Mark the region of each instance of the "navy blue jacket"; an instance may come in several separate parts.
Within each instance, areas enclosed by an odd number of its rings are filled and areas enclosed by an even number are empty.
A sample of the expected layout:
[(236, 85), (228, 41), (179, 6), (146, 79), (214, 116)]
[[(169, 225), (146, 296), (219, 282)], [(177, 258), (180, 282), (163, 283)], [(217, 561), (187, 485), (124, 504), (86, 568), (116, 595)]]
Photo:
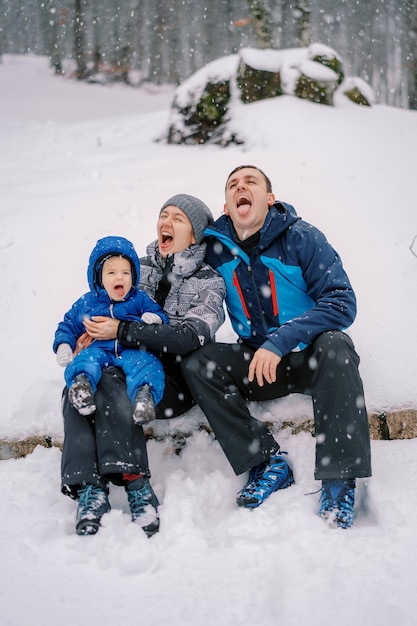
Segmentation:
[[(140, 276), (140, 262), (132, 243), (122, 237), (106, 237), (98, 241), (90, 256), (87, 274), (90, 290), (75, 302), (59, 324), (54, 338), (53, 349), (55, 353), (59, 344), (68, 343), (74, 351), (78, 339), (85, 331), (83, 320), (95, 315), (110, 316), (120, 320), (141, 320), (141, 315), (147, 311), (155, 313), (160, 316), (164, 324), (170, 323), (168, 318), (159, 305), (147, 294), (135, 286)], [(101, 284), (101, 270), (104, 262), (110, 255), (122, 255), (130, 261), (132, 268), (132, 288), (123, 301), (112, 301)], [(112, 351), (121, 352), (121, 347), (116, 339), (106, 341), (95, 341), (94, 345), (108, 349)]]
[(319, 230), (301, 219), (291, 205), (277, 201), (270, 209), (260, 232), (260, 239), (249, 257), (240, 247), (230, 218), (224, 215), (205, 231), (208, 247), (206, 261), (223, 276), (226, 284), (226, 305), (233, 328), (241, 340), (247, 343), (255, 349), (262, 346), (281, 356), (298, 349), (302, 349), (321, 333), (330, 330), (343, 330), (352, 323), (356, 315), (356, 298), (339, 256)]

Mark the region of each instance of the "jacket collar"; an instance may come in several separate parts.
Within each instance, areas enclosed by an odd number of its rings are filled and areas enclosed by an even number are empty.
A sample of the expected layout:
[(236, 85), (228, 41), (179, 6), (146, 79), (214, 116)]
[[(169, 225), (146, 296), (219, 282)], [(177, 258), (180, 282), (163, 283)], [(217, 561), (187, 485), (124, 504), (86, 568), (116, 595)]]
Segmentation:
[[(190, 276), (203, 264), (207, 246), (205, 242), (193, 245), (180, 252), (174, 253), (174, 261), (172, 269), (173, 275), (182, 276)], [(162, 271), (165, 266), (165, 260), (159, 252), (157, 241), (156, 240), (148, 245), (146, 251), (151, 260), (152, 264), (158, 266)]]

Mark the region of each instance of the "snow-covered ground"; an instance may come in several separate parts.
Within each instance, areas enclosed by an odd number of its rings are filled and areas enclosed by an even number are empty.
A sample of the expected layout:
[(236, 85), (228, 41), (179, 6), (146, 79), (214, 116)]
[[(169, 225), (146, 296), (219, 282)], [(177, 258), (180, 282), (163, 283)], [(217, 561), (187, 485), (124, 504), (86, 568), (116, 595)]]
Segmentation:
[[(334, 108), (309, 103), (287, 96), (249, 105), (235, 105), (235, 123), (247, 144), (223, 149), (213, 146), (169, 146), (160, 140), (167, 127), (173, 88), (87, 85), (52, 75), (44, 58), (4, 56), (0, 68), (0, 273), (2, 286), (2, 350), (0, 439), (46, 434), (62, 438), (60, 398), (64, 378), (50, 347), (57, 324), (74, 299), (87, 290), (86, 270), (89, 254), (97, 239), (110, 233), (132, 239), (140, 255), (154, 236), (159, 208), (170, 195), (182, 192), (200, 196), (218, 217), (222, 211), (224, 182), (229, 171), (238, 164), (253, 163), (265, 170), (272, 180), (277, 198), (294, 204), (300, 216), (321, 228), (341, 255), (358, 296), (359, 311), (351, 332), (361, 358), (361, 368), (369, 410), (417, 407), (416, 363), (417, 259), (409, 249), (417, 233), (415, 202), (415, 147), (417, 143), (417, 112), (378, 106), (368, 110), (338, 99)], [(0, 461), (1, 621), (5, 626), (90, 624), (143, 623), (152, 626), (199, 624), (206, 626), (346, 625), (411, 626), (415, 621), (417, 470), (417, 441), (372, 441), (374, 477), (358, 484), (356, 521), (351, 530), (329, 530), (316, 515), (318, 495), (307, 495), (321, 486), (313, 479), (314, 439), (307, 433), (292, 435), (286, 430), (279, 437), (295, 473), (296, 485), (273, 496), (257, 511), (238, 510), (233, 500), (245, 477), (235, 477), (216, 441), (204, 432), (195, 433), (180, 456), (173, 454), (170, 440), (149, 442), (152, 482), (161, 502), (161, 532), (150, 540), (131, 523), (123, 489), (111, 489), (112, 510), (95, 538), (74, 535), (75, 503), (59, 494), (60, 450), (39, 448), (25, 459)], [(308, 399), (292, 398), (253, 407), (262, 419), (312, 413)], [(233, 341), (234, 335), (226, 322), (218, 338)], [(198, 408), (177, 422), (201, 418)]]

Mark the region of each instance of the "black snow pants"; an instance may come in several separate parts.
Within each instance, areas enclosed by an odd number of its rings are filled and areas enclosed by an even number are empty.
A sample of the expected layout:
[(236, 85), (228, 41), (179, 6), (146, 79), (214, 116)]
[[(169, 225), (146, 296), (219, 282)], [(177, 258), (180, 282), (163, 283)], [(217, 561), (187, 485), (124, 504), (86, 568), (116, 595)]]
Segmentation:
[[(92, 416), (81, 416), (68, 400), (68, 391), (64, 388), (63, 397), (64, 439), (61, 467), (61, 490), (65, 494), (77, 499), (77, 490), (81, 485), (92, 484), (106, 488), (109, 482), (119, 485), (123, 484), (123, 473), (133, 474), (142, 473), (150, 477), (145, 435), (142, 427), (133, 423), (133, 409), (126, 390), (125, 376), (122, 370), (115, 366), (104, 370), (95, 395), (96, 411)], [(161, 359), (164, 368), (166, 379), (163, 399), (156, 405), (156, 416), (161, 419), (178, 416), (192, 407), (194, 402), (181, 375), (180, 366), (172, 355), (164, 355)]]
[(259, 386), (256, 381), (249, 383), (247, 379), (249, 363), (254, 353), (253, 349), (244, 344), (211, 343), (192, 353), (183, 360), (182, 367), (183, 375), (194, 398), (205, 414), (235, 473), (240, 474), (268, 459), (270, 454), (280, 449), (278, 444), (264, 423), (251, 416), (246, 401), (265, 401), (285, 396), (291, 393), (302, 393), (312, 397), (315, 423), (316, 450), (315, 479), (367, 477), (371, 475), (369, 424), (365, 405), (363, 386), (358, 369), (359, 359), (349, 336), (342, 332), (333, 331), (321, 334), (304, 350), (291, 353), (283, 357), (277, 369), (277, 379), (275, 383)]

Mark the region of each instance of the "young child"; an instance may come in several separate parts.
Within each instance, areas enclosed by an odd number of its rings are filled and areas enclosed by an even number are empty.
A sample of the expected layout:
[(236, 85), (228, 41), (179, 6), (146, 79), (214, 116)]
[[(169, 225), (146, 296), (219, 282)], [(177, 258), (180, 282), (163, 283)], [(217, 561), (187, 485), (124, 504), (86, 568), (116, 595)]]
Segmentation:
[(150, 324), (168, 323), (168, 319), (160, 306), (148, 295), (136, 287), (140, 274), (140, 262), (132, 243), (121, 237), (105, 237), (97, 242), (90, 256), (87, 274), (90, 290), (75, 302), (58, 325), (53, 346), (59, 365), (66, 367), (64, 375), (69, 392), (69, 400), (81, 415), (90, 415), (95, 411), (94, 396), (103, 369), (113, 365), (122, 368), (126, 376), (128, 394), (133, 406), (133, 418), (136, 424), (145, 424), (155, 418), (155, 405), (162, 399), (164, 387), (164, 372), (158, 357), (144, 350), (125, 349), (115, 340), (93, 340), (91, 344), (75, 355), (77, 340), (85, 331), (83, 321), (94, 316), (110, 316), (121, 320), (140, 321)]

